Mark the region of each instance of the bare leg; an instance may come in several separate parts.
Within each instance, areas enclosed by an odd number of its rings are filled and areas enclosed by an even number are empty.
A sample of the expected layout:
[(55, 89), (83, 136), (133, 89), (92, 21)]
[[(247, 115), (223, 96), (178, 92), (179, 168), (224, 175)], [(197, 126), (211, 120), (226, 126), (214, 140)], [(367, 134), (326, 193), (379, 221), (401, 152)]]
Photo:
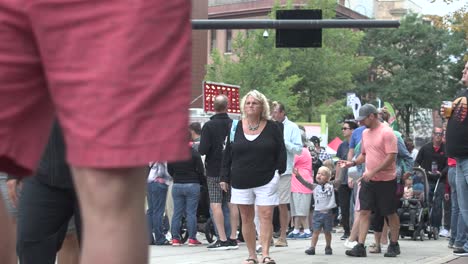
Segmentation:
[(13, 231), (14, 230), (12, 224), (10, 220), (10, 216), (7, 214), (4, 202), (0, 197), (0, 253), (0, 257), (1, 263), (15, 263), (16, 259), (15, 248), (15, 239)]
[[(255, 225), (253, 221), (254, 220), (255, 210), (254, 205), (238, 205), (240, 212), (242, 220), (242, 231), (244, 239), (245, 240), (248, 251), (249, 257), (247, 258), (257, 260), (257, 257), (255, 249), (255, 239), (256, 241)], [(262, 233), (262, 237), (264, 237), (264, 233)]]
[(390, 228), (391, 242), (398, 242), (399, 232), (400, 227), (400, 223), (398, 215), (395, 213), (394, 213), (388, 216), (387, 215), (389, 227)]
[(134, 263), (143, 264), (148, 263), (147, 226), (144, 211), (146, 183), (145, 168), (109, 169), (73, 168), (72, 170), (82, 212), (83, 226), (83, 234), (82, 253), (80, 263), (85, 264), (99, 264), (103, 263), (114, 264), (121, 264)]
[(382, 235), (380, 239), (381, 244), (388, 244), (388, 236), (389, 228), (386, 218), (384, 221), (383, 231), (382, 229)]
[(237, 232), (239, 224), (239, 210), (237, 205), (229, 203), (230, 216), (231, 230), (230, 238), (234, 240), (238, 239), (237, 238)]
[(374, 231), (374, 235), (375, 243), (377, 248), (380, 247), (381, 243), (382, 232), (378, 232)]
[(218, 233), (219, 239), (222, 241), (227, 241), (227, 239), (224, 226), (224, 220), (225, 222), (224, 216), (222, 210), (222, 204), (220, 203), (212, 203), (210, 204), (212, 211), (213, 219)]
[(305, 229), (303, 230), (309, 229), (309, 227), (308, 216), (296, 216), (295, 219), (295, 228), (299, 228), (301, 226)]
[(331, 243), (332, 237), (331, 232), (324, 232), (326, 243), (326, 247), (331, 247)]
[(289, 212), (287, 206), (287, 204), (280, 204), (279, 206), (280, 224), (280, 229), (281, 227), (280, 234), (280, 240), (286, 240), (286, 233), (288, 228), (289, 220)]
[(60, 264), (78, 264), (79, 262), (79, 253), (80, 255), (79, 245), (76, 233), (72, 231), (72, 233), (67, 234), (63, 242), (62, 249), (58, 252), (57, 257), (57, 263)]
[(358, 242), (364, 245), (366, 238), (370, 223), (370, 218), (371, 212), (368, 210), (362, 210), (360, 211), (359, 228), (359, 233)]
[(360, 213), (359, 211), (355, 211), (354, 220), (350, 235), (348, 241), (357, 241), (358, 239), (359, 229), (360, 217)]
[(258, 206), (259, 219), (260, 219), (261, 236), (262, 254), (264, 258), (269, 256), (270, 241), (272, 236), (272, 224), (273, 212), (274, 206)]
[(320, 232), (320, 230), (314, 230), (311, 241), (311, 247), (315, 248), (317, 243)]

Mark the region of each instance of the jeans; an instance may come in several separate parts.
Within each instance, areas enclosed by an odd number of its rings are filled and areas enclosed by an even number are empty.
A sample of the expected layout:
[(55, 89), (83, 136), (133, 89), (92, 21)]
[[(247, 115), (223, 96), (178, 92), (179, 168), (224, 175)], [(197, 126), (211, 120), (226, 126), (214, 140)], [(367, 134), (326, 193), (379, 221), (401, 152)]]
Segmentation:
[(180, 233), (182, 217), (185, 215), (189, 237), (189, 239), (196, 239), (197, 229), (197, 211), (200, 193), (200, 184), (196, 183), (188, 183), (182, 184), (178, 183), (174, 183), (173, 186), (172, 193), (174, 205), (174, 214), (172, 220), (171, 229), (172, 237), (175, 239), (181, 239)]
[[(443, 196), (444, 192), (445, 184), (441, 181), (440, 180), (436, 191), (435, 188), (435, 182), (434, 184), (430, 183), (429, 186), (430, 189), (429, 194), (429, 203), (432, 204), (432, 215), (430, 220), (432, 228), (433, 227), (435, 227), (440, 228), (442, 223), (442, 204), (444, 200)], [(435, 195), (435, 199), (433, 200), (434, 195)]]
[[(222, 210), (224, 218), (224, 227), (226, 236), (229, 237), (231, 233), (230, 213), (229, 206), (227, 201), (223, 201), (222, 206)], [(214, 219), (213, 222), (215, 231), (215, 235), (219, 240), (219, 235), (217, 229), (216, 224), (214, 224)], [(213, 219), (213, 216), (211, 206), (209, 210), (211, 218)]]
[[(468, 158), (457, 158), (456, 186), (457, 196), (460, 212), (463, 218), (464, 223), (466, 228), (468, 228), (466, 224), (468, 223)], [(468, 251), (468, 238), (463, 247), (465, 251)]]
[(16, 249), (21, 264), (55, 264), (56, 256), (61, 247), (67, 232), (69, 222), (72, 216), (75, 215), (75, 223), (78, 236), (80, 237), (81, 231), (81, 225), (80, 216), (77, 198), (74, 189), (69, 189), (57, 188), (41, 182), (35, 177), (31, 177), (24, 180), (19, 199), (19, 208), (17, 222), (18, 237)]
[[(157, 182), (147, 183), (147, 201), (148, 205), (147, 214), (148, 225), (149, 235), (149, 242), (152, 244), (161, 244), (165, 242), (166, 238), (164, 234), (163, 227), (164, 222), (163, 217), (165, 209), (166, 199), (168, 190), (168, 186), (166, 184)], [(152, 236), (154, 232), (154, 237)]]
[(459, 211), (459, 205), (457, 197), (456, 184), (456, 167), (450, 167), (448, 171), (448, 177), (449, 183), (451, 187), (451, 202), (452, 206), (451, 211), (451, 235), (449, 243), (457, 247), (462, 247), (466, 240), (466, 226)]

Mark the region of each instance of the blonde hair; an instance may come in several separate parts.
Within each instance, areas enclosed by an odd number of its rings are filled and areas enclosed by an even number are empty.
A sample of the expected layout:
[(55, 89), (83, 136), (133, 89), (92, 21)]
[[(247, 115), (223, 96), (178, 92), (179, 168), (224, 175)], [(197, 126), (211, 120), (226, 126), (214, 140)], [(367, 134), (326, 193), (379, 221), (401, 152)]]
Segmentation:
[(260, 118), (262, 120), (269, 120), (270, 118), (270, 107), (267, 99), (265, 95), (260, 92), (256, 90), (250, 90), (241, 100), (241, 106), (240, 104), (242, 116), (244, 119), (245, 115), (244, 111), (245, 103), (245, 102), (248, 96), (252, 97), (256, 100), (260, 102), (262, 108), (262, 112)]
[(318, 169), (318, 173), (319, 172), (323, 175), (327, 176), (329, 180), (331, 177), (331, 171), (328, 167), (324, 166), (322, 166)]

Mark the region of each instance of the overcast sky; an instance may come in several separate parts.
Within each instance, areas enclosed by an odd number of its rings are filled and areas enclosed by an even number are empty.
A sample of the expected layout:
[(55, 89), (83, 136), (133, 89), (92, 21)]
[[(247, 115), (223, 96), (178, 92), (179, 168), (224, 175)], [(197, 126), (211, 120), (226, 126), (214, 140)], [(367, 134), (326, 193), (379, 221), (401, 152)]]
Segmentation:
[(414, 2), (418, 5), (422, 7), (422, 13), (425, 14), (445, 15), (463, 6), (463, 5), (468, 3), (468, 0), (454, 0), (453, 3), (452, 3), (448, 5), (443, 2), (443, 0), (437, 0), (433, 3), (431, 3), (431, 0), (411, 0)]

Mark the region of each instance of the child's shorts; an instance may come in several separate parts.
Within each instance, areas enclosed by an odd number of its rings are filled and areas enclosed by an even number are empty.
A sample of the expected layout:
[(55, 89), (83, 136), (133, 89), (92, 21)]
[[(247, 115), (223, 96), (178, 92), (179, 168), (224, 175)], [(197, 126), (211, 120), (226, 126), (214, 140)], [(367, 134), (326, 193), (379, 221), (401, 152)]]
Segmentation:
[(57, 117), (64, 133), (68, 162), (75, 167), (104, 168), (122, 168), (144, 166), (150, 161), (173, 161), (189, 158), (187, 130), (191, 85), (191, 47), (190, 0), (150, 0), (115, 1), (92, 0), (70, 1), (42, 0), (38, 1), (0, 1), (0, 30), (2, 38), (0, 44), (0, 170), (16, 176), (29, 176), (37, 165), (41, 154), (49, 136), (53, 119)]
[[(10, 199), (8, 195), (7, 180), (7, 176), (4, 174), (0, 172), (0, 202), (5, 202), (6, 208), (10, 216), (16, 219), (18, 211), (17, 209), (13, 204), (12, 200)], [(2, 198), (3, 196), (3, 200)]]
[(333, 215), (332, 210), (327, 210), (329, 211), (314, 211), (313, 218), (313, 230), (315, 231), (319, 231), (323, 228), (324, 233), (325, 232), (331, 232), (333, 227)]

